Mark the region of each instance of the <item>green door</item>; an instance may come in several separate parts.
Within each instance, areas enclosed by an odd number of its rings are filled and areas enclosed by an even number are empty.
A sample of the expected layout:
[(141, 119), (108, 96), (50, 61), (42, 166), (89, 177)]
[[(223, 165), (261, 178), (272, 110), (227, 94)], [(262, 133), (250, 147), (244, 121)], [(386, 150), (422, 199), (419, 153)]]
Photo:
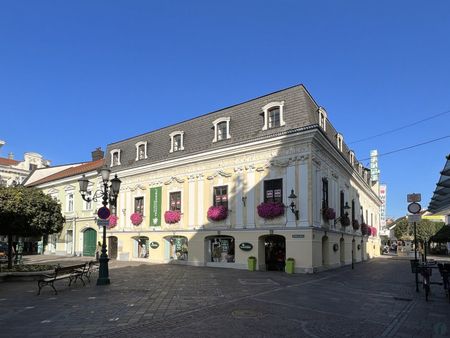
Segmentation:
[(97, 232), (93, 229), (88, 229), (84, 232), (83, 245), (83, 256), (95, 256), (97, 237)]

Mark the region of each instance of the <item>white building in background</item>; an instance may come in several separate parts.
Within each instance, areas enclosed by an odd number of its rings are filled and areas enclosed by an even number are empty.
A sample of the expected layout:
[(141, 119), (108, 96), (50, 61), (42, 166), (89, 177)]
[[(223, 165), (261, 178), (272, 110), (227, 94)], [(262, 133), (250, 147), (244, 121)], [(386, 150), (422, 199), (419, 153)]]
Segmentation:
[[(41, 154), (33, 152), (28, 152), (24, 154), (24, 160), (18, 160), (14, 159), (14, 155), (10, 152), (6, 158), (0, 156), (0, 185), (9, 186), (18, 184), (22, 184), (29, 174), (34, 170), (40, 168), (46, 168), (50, 166), (50, 161), (43, 158)], [(7, 142), (0, 140), (0, 150)]]

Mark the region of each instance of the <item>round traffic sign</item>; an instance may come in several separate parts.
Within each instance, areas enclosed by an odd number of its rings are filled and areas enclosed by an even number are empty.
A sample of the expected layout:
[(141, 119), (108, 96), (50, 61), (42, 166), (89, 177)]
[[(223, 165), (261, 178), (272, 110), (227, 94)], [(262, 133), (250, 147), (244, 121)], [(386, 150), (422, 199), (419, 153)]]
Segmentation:
[(414, 214), (418, 214), (421, 210), (421, 205), (419, 203), (415, 202), (408, 204), (408, 208), (407, 208), (410, 213)]
[(100, 209), (99, 207), (97, 214), (100, 219), (104, 219), (105, 220), (109, 218), (111, 213), (110, 214), (110, 210), (106, 207), (101, 207)]

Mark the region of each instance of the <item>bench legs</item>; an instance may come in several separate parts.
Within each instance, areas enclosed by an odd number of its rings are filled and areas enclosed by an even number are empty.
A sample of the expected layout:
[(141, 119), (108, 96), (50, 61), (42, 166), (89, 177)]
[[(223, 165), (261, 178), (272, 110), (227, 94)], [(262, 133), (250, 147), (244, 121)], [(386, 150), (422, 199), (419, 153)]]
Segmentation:
[(40, 295), (41, 290), (44, 286), (49, 285), (52, 287), (55, 293), (56, 296), (57, 292), (57, 291), (55, 287), (54, 286), (53, 282), (51, 282), (39, 281), (38, 284), (38, 288), (39, 286), (38, 294), (36, 295)]

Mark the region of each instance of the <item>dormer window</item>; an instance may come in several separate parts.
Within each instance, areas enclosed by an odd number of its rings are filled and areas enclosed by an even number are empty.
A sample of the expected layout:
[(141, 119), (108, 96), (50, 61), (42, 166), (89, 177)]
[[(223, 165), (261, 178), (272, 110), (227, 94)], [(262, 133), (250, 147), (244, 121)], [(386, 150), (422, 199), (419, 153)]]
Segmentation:
[(341, 151), (343, 150), (343, 138), (342, 134), (338, 133), (336, 135), (336, 141), (338, 149)]
[(264, 116), (264, 125), (262, 129), (263, 130), (284, 126), (285, 125), (284, 116), (284, 101), (277, 102), (272, 102), (266, 105), (262, 108)]
[(354, 165), (355, 159), (355, 155), (353, 151), (349, 151), (349, 157), (351, 165)]
[(182, 131), (176, 131), (174, 132), (173, 132), (169, 135), (171, 139), (171, 147), (170, 151), (171, 153), (174, 152), (184, 150), (184, 132)]
[(319, 119), (319, 126), (325, 131), (326, 131), (327, 113), (325, 109), (321, 107), (318, 109)]
[(136, 148), (136, 161), (140, 160), (147, 159), (147, 142), (139, 142), (135, 144)]
[(120, 159), (120, 153), (121, 153), (120, 149), (114, 149), (110, 151), (111, 157), (111, 167), (120, 165), (121, 164)]
[(230, 117), (219, 118), (214, 121), (213, 120), (214, 130), (214, 137), (213, 142), (224, 140), (231, 138), (229, 130), (229, 127)]

